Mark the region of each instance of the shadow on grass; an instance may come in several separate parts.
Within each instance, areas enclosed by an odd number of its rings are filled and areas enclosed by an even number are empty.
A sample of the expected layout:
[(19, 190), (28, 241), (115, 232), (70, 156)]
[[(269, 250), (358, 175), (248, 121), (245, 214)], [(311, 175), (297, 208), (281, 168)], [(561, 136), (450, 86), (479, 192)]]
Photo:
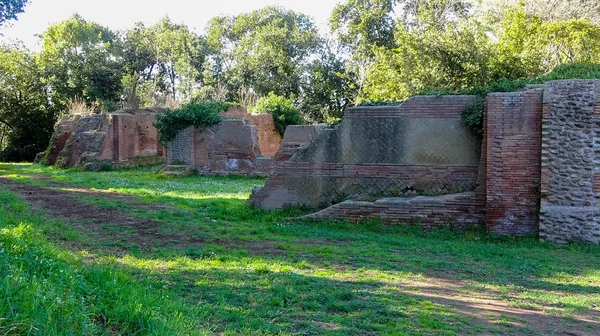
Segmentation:
[[(460, 282), (475, 282), (475, 286), (495, 285), (506, 291), (499, 296), (518, 301), (584, 311), (599, 304), (599, 288), (594, 280), (599, 278), (600, 249), (596, 247), (578, 246), (554, 246), (537, 242), (533, 239), (503, 238), (485, 236), (482, 232), (459, 233), (447, 228), (426, 231), (412, 226), (384, 226), (375, 221), (356, 224), (337, 222), (310, 223), (301, 221), (290, 222), (290, 218), (303, 211), (269, 212), (249, 209), (244, 199), (236, 198), (153, 195), (143, 183), (138, 186), (127, 185), (124, 194), (132, 194), (148, 203), (171, 204), (176, 210), (162, 210), (151, 213), (134, 209), (124, 210), (135, 216), (162, 221), (162, 230), (179, 232), (182, 236), (194, 231), (207, 239), (191, 249), (174, 245), (147, 254), (132, 247), (131, 254), (144, 258), (157, 258), (167, 261), (179, 258), (216, 255), (223, 262), (240, 263), (249, 259), (259, 259), (269, 263), (293, 264), (305, 262), (309, 267), (319, 270), (350, 272), (359, 276), (361, 271), (372, 272), (379, 276), (403, 274)], [(339, 286), (341, 292), (366, 290), (373, 287), (368, 297), (369, 309), (358, 305), (355, 310), (367, 309), (376, 310), (389, 293), (379, 294), (385, 287), (384, 283), (335, 281), (328, 278), (300, 275), (312, 285), (303, 289), (302, 284), (296, 284), (291, 274), (259, 270), (258, 274), (264, 278), (276, 274), (284, 288), (297, 288), (306, 295), (323, 287), (318, 279), (325, 281), (324, 286)], [(209, 279), (216, 279), (214, 284), (198, 284), (186, 278), (201, 279), (204, 273), (196, 271), (182, 271), (170, 278), (167, 283), (178, 283), (187, 300), (188, 288), (206, 290), (231, 277), (238, 280), (239, 284), (222, 288), (217, 292), (235, 292), (240, 286), (244, 289), (244, 276), (252, 278), (257, 274), (251, 272), (228, 272), (203, 276)], [(257, 301), (267, 297), (263, 289), (273, 284), (252, 284), (245, 290), (248, 296), (253, 290), (258, 293)], [(243, 302), (243, 307), (259, 304), (268, 312), (280, 304), (275, 300)], [(325, 324), (317, 333), (341, 327), (336, 318), (331, 321), (319, 320)], [(123, 208), (123, 200), (98, 200), (101, 206)], [(395, 293), (403, 298), (394, 299), (390, 307), (402, 306), (406, 294)], [(588, 298), (564, 300), (564, 296), (576, 296), (576, 294), (590, 294)], [(287, 326), (296, 330), (295, 317), (288, 316)], [(225, 302), (236, 299), (220, 293), (219, 298)], [(280, 309), (294, 300), (284, 296)], [(591, 273), (589, 283), (576, 278)], [(308, 310), (294, 305), (300, 316)], [(98, 188), (107, 181), (103, 178), (96, 181)], [(324, 309), (323, 304), (309, 298), (320, 309)], [(298, 293), (297, 299), (304, 303), (306, 298)], [(352, 323), (343, 328), (357, 328)], [(87, 196), (76, 193), (82, 200)], [(241, 306), (234, 311), (245, 311)], [(523, 292), (528, 298), (519, 297)], [(151, 272), (143, 276), (153, 277)], [(451, 298), (439, 298), (451, 302)], [(553, 283), (555, 277), (562, 279)]]
[[(193, 266), (171, 267), (158, 272), (135, 264), (144, 260), (128, 260), (120, 266), (133, 270), (133, 274), (149, 284), (162, 284), (166, 288), (178, 293), (179, 297), (190, 304), (200, 303), (211, 308), (205, 323), (220, 326), (215, 332), (228, 330), (238, 332), (249, 330), (271, 333), (288, 332), (303, 334), (362, 335), (382, 333), (391, 334), (427, 334), (444, 335), (465, 334), (487, 330), (514, 335), (528, 335), (553, 332), (564, 327), (565, 320), (539, 311), (517, 309), (501, 302), (471, 301), (456, 296), (460, 292), (445, 291), (436, 296), (425, 293), (409, 284), (394, 284), (373, 280), (339, 280), (324, 276), (311, 276), (292, 271), (278, 262), (280, 258), (259, 260), (253, 258), (254, 264), (244, 267), (244, 260), (220, 256), (223, 261), (206, 259), (208, 264), (200, 270)], [(581, 322), (571, 319), (572, 327), (600, 331), (600, 323), (596, 321)], [(509, 319), (504, 325), (494, 325), (494, 320)]]
[[(544, 280), (555, 275), (576, 276), (586, 272), (600, 271), (595, 265), (600, 265), (600, 248), (588, 246), (557, 246), (538, 242), (532, 238), (499, 237), (487, 236), (482, 231), (462, 232), (446, 228), (424, 230), (420, 227), (403, 225), (385, 226), (376, 221), (354, 224), (338, 221), (319, 222), (293, 221), (290, 218), (306, 213), (307, 209), (288, 209), (284, 211), (267, 211), (250, 209), (245, 199), (231, 198), (191, 198), (187, 197), (140, 195), (135, 192), (136, 187), (128, 187), (127, 195), (133, 195), (149, 204), (169, 204), (177, 209), (165, 209), (149, 212), (145, 209), (129, 209), (130, 213), (138, 217), (157, 220), (163, 223), (163, 230), (179, 232), (195, 231), (197, 235), (206, 237), (206, 245), (232, 245), (228, 242), (242, 242), (239, 248), (244, 249), (244, 240), (255, 241), (247, 252), (260, 256), (271, 253), (273, 248), (261, 250), (256, 241), (265, 241), (265, 245), (277, 245), (277, 255), (295, 258), (299, 256), (322, 267), (333, 265), (372, 269), (385, 272), (409, 272), (422, 274), (429, 277), (475, 281), (487, 284), (590, 294), (600, 294), (600, 286), (569, 283), (554, 283)], [(103, 207), (123, 209), (126, 200), (87, 196), (83, 191), (68, 191), (80, 200), (87, 199)], [(238, 176), (224, 179), (244, 180)]]

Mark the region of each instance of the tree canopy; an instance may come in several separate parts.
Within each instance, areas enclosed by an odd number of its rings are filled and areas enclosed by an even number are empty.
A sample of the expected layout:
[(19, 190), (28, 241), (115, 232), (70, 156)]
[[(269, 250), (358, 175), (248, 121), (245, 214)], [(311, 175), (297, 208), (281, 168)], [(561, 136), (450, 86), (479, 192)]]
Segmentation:
[(320, 45), (321, 39), (311, 17), (278, 7), (271, 6), (246, 14), (230, 17), (217, 17), (210, 22), (207, 31), (207, 41), (211, 51), (206, 67), (205, 80), (208, 85), (224, 84), (229, 92), (228, 98), (235, 99), (237, 91), (243, 86), (262, 96), (272, 93), (283, 96), (299, 95), (302, 77), (303, 68)]
[(17, 19), (17, 14), (22, 13), (26, 5), (31, 0), (0, 0), (0, 27), (4, 25), (8, 21)]
[[(311, 17), (275, 5), (233, 16), (219, 16), (211, 19), (202, 35), (166, 17), (151, 25), (139, 23), (124, 31), (115, 31), (75, 14), (67, 20), (52, 25), (41, 35), (42, 49), (34, 54), (18, 44), (1, 46), (0, 83), (0, 151), (13, 158), (28, 159), (47, 143), (53, 121), (68, 109), (69, 102), (81, 101), (98, 114), (124, 107), (175, 107), (208, 99), (237, 102), (247, 106), (282, 106), (281, 111), (300, 111), (302, 118), (284, 118), (314, 122), (329, 122), (341, 117), (345, 108), (367, 101), (401, 101), (412, 95), (430, 92), (485, 92), (483, 88), (510, 81), (524, 81), (544, 75), (567, 64), (581, 63), (589, 66), (600, 63), (600, 4), (592, 0), (345, 0), (336, 6), (330, 16), (330, 32), (320, 32)], [(22, 11), (27, 0), (0, 1), (0, 25)]]

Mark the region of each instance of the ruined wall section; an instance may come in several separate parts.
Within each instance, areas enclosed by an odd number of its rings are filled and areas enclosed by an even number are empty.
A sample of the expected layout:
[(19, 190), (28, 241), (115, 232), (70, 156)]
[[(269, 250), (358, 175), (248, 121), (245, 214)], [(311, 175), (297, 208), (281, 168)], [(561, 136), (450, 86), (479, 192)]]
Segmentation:
[(486, 231), (500, 234), (519, 235), (538, 234), (539, 193), (541, 161), (540, 157), (541, 145), (542, 89), (537, 89), (523, 92), (495, 93), (489, 94), (486, 101), (485, 122), (485, 144), (484, 155), (486, 162)]
[(258, 138), (258, 145), (260, 149), (260, 154), (265, 157), (273, 157), (279, 149), (282, 138), (276, 129), (273, 117), (269, 114), (259, 114), (255, 115), (248, 113), (244, 108), (233, 106), (229, 110), (221, 112), (220, 115), (225, 118), (237, 118), (246, 120), (256, 126)]
[[(250, 201), (253, 206), (265, 209), (278, 209), (288, 206), (299, 206), (322, 207), (348, 199), (358, 199), (391, 196), (416, 196), (422, 194), (445, 194), (477, 190), (478, 182), (479, 159), (481, 144), (480, 139), (469, 131), (461, 119), (462, 112), (475, 101), (475, 96), (421, 96), (412, 98), (398, 106), (352, 108), (347, 111), (341, 124), (335, 129), (323, 130), (311, 145), (297, 152), (290, 161), (280, 164), (266, 182), (264, 187), (254, 192)], [(483, 201), (479, 200), (479, 208), (483, 209)]]
[(187, 165), (189, 170), (195, 170), (203, 174), (214, 174), (223, 175), (230, 174), (266, 176), (273, 171), (275, 163), (273, 158), (261, 156), (257, 127), (244, 119), (225, 119), (218, 125), (202, 130), (190, 127), (181, 132), (177, 136), (167, 147), (167, 165)]
[(55, 126), (55, 131), (48, 150), (45, 155), (45, 164), (54, 165), (66, 168), (84, 164), (90, 169), (98, 168), (97, 165), (109, 163), (118, 166), (135, 164), (134, 159), (143, 158), (154, 159), (146, 162), (162, 161), (163, 150), (158, 141), (158, 132), (153, 125), (158, 111), (152, 110), (123, 110), (112, 113), (89, 115), (70, 115), (62, 117)]
[(540, 239), (558, 243), (568, 243), (577, 241), (596, 244), (600, 243), (600, 96), (600, 80), (567, 80), (546, 83), (543, 104), (542, 142), (541, 197), (540, 224)]
[(296, 152), (307, 147), (316, 139), (318, 135), (326, 129), (326, 125), (291, 125), (287, 127), (282, 141), (280, 147), (275, 156), (275, 160), (278, 162), (289, 161)]
[(319, 220), (345, 220), (351, 222), (357, 222), (370, 219), (380, 220), (385, 224), (418, 224), (424, 227), (429, 228), (445, 226), (451, 223), (453, 227), (466, 229), (480, 227), (483, 221), (482, 203), (475, 191), (454, 194), (428, 197), (423, 195), (410, 198), (384, 198), (373, 201), (362, 201), (348, 200), (307, 216), (304, 218)]

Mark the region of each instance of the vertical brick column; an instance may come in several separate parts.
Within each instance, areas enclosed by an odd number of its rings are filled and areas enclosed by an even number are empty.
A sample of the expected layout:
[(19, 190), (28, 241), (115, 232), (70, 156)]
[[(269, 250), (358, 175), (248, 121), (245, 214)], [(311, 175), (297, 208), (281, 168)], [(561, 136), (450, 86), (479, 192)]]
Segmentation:
[(542, 152), (542, 174), (541, 193), (542, 201), (540, 213), (540, 239), (558, 243), (566, 243), (577, 241), (600, 244), (600, 203), (599, 199), (600, 163), (600, 80), (566, 80), (546, 83), (544, 94)]
[(486, 179), (486, 230), (492, 233), (516, 235), (536, 234), (538, 229), (541, 137), (542, 96), (542, 89), (536, 89), (523, 92), (493, 93), (487, 96), (485, 123), (486, 121), (485, 144), (487, 149), (485, 157), (487, 166)]

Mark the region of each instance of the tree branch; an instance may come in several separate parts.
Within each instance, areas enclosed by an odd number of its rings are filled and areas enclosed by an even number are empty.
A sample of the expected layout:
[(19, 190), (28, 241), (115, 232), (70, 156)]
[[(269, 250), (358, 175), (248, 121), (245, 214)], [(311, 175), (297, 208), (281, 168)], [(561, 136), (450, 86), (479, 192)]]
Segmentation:
[(5, 121), (0, 119), (0, 123), (4, 124), (5, 125), (11, 129), (14, 129), (14, 127), (10, 124)]

